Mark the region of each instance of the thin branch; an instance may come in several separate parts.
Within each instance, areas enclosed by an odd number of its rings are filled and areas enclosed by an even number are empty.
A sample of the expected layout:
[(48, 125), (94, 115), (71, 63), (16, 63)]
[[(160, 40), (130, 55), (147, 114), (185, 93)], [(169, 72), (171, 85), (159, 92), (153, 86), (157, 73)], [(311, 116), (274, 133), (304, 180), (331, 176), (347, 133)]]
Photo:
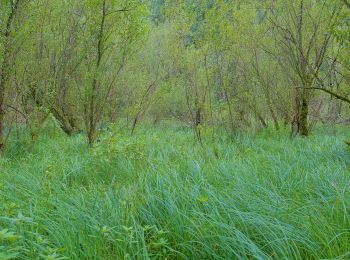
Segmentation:
[(15, 111), (17, 113), (23, 116), (23, 117), (26, 121), (27, 122), (28, 122), (28, 118), (27, 115), (18, 109), (10, 105), (6, 104), (5, 105), (6, 107), (11, 109)]
[(308, 88), (302, 88), (302, 89), (319, 90), (320, 90), (329, 94), (336, 98), (349, 104), (350, 104), (350, 99), (346, 97), (340, 95), (335, 92), (332, 91), (324, 88), (318, 87), (312, 87)]
[(120, 9), (116, 10), (106, 13), (106, 17), (112, 14), (123, 12), (128, 12), (132, 10), (133, 9), (122, 8), (124, 9)]

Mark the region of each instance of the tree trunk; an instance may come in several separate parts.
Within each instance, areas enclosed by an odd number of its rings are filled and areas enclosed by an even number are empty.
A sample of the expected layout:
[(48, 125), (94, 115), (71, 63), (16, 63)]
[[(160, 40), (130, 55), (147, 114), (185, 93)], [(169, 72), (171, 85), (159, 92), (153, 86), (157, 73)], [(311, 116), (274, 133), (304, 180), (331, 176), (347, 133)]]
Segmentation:
[(76, 131), (74, 121), (74, 119), (67, 116), (63, 115), (56, 109), (52, 107), (50, 110), (50, 111), (58, 122), (59, 122), (60, 126), (60, 127), (64, 133), (65, 133), (69, 136), (73, 135)]
[(136, 126), (138, 122), (139, 115), (137, 114), (134, 119), (131, 132), (131, 135), (133, 135), (135, 131), (136, 127)]
[(305, 137), (309, 135), (308, 117), (309, 113), (309, 99), (307, 96), (303, 95), (301, 103), (300, 116), (299, 121), (300, 119), (299, 126), (299, 133), (301, 136), (305, 136)]
[(3, 62), (0, 67), (0, 152), (4, 150), (5, 146), (5, 142), (6, 138), (4, 138), (4, 126), (5, 112), (4, 103), (6, 87), (8, 83), (10, 70), (10, 49), (11, 45), (10, 41), (12, 26), (16, 13), (18, 8), (19, 0), (11, 3), (11, 10), (9, 16), (7, 20), (6, 26), (3, 36), (2, 34), (4, 43), (3, 44), (4, 48), (3, 57)]
[(91, 126), (88, 130), (88, 143), (91, 147), (94, 143), (96, 138), (94, 137), (96, 136), (95, 133), (96, 132), (95, 127), (93, 127)]
[(256, 112), (256, 116), (260, 122), (263, 127), (265, 128), (269, 127), (268, 126), (264, 118), (260, 113)]
[(301, 88), (303, 89), (297, 89), (296, 95), (296, 99), (295, 116), (292, 124), (293, 124), (294, 131), (295, 133), (305, 137), (309, 136), (310, 133), (308, 120), (310, 103), (311, 93), (310, 89), (306, 88)]
[(5, 140), (3, 132), (4, 132), (4, 125), (5, 111), (4, 106), (5, 88), (8, 75), (7, 77), (8, 62), (5, 60), (1, 68), (0, 75), (0, 151), (3, 151), (5, 147)]
[(231, 131), (233, 135), (236, 131), (236, 127), (235, 129), (233, 114), (233, 110), (231, 106), (231, 103), (229, 98), (228, 93), (226, 88), (224, 88), (224, 93), (226, 102), (228, 107), (230, 120)]
[(107, 15), (106, 0), (104, 0), (102, 4), (102, 15), (101, 20), (98, 37), (97, 50), (96, 65), (96, 69), (94, 77), (92, 82), (92, 86), (90, 98), (89, 103), (89, 107), (88, 111), (89, 111), (87, 126), (88, 138), (88, 142), (90, 146), (94, 144), (97, 134), (97, 130), (96, 128), (99, 115), (100, 117), (101, 104), (97, 104), (97, 102), (98, 82), (97, 74), (100, 68), (101, 63), (104, 50), (103, 42), (104, 34), (104, 30), (106, 15)]
[(272, 107), (272, 106), (271, 102), (268, 106), (269, 106), (270, 113), (273, 120), (276, 131), (279, 131), (280, 127), (279, 125), (278, 118), (275, 113)]
[(286, 110), (284, 113), (284, 126), (285, 128), (289, 125), (290, 121), (290, 117), (288, 112)]

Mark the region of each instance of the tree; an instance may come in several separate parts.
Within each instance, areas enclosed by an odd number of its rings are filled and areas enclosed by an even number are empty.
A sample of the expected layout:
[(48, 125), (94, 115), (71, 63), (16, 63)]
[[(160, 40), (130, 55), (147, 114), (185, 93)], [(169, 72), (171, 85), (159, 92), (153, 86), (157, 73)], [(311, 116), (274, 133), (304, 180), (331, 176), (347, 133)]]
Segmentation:
[(305, 0), (293, 1), (290, 0), (286, 1), (276, 1), (269, 18), (272, 26), (272, 32), (277, 35), (276, 41), (280, 50), (275, 56), (286, 69), (291, 68), (294, 73), (290, 74), (291, 79), (295, 82), (296, 86), (295, 91), (295, 108), (293, 124), (296, 132), (303, 136), (308, 136), (310, 132), (308, 120), (310, 105), (310, 101), (312, 97), (312, 91), (310, 90), (314, 85), (317, 79), (322, 72), (325, 61), (326, 54), (333, 41), (333, 36), (330, 30), (334, 24), (338, 9), (337, 7), (327, 1), (321, 1)]
[(96, 141), (98, 133), (98, 125), (102, 120), (107, 107), (106, 102), (108, 100), (120, 74), (125, 66), (128, 56), (132, 50), (133, 43), (142, 32), (144, 27), (141, 25), (143, 14), (143, 4), (137, 1), (129, 1), (124, 3), (123, 1), (104, 1), (89, 1), (87, 6), (84, 7), (84, 15), (87, 22), (85, 31), (84, 40), (85, 68), (87, 72), (85, 76), (86, 87), (80, 89), (84, 119), (87, 133), (88, 141), (90, 145)]
[(19, 7), (21, 0), (8, 0), (6, 1), (2, 1), (0, 2), (3, 7), (0, 9), (7, 11), (7, 16), (5, 13), (5, 24), (4, 28), (1, 28), (1, 50), (2, 54), (0, 66), (0, 151), (2, 151), (5, 147), (4, 129), (5, 111), (5, 99), (6, 91), (10, 77), (11, 69), (11, 62), (12, 64), (11, 56), (13, 47), (12, 44), (13, 44), (12, 40), (13, 26)]

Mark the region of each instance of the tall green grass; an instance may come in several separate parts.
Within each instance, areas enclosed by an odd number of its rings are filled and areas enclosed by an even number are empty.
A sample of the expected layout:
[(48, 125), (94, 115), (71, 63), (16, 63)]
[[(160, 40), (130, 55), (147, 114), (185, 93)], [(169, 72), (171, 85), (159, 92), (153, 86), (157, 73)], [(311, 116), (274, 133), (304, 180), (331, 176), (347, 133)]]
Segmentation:
[(29, 152), (21, 139), (12, 138), (5, 155), (0, 160), (0, 259), (237, 259), (350, 259), (350, 152), (344, 144), (346, 134), (317, 133), (308, 139), (290, 137), (285, 133), (266, 131), (256, 135), (242, 134), (233, 141), (223, 135), (213, 141), (209, 136), (204, 138), (203, 148), (196, 143), (190, 130), (165, 128), (151, 129), (139, 129), (135, 136), (131, 137), (115, 128), (101, 138), (101, 142), (91, 149), (86, 146), (84, 136), (67, 137), (54, 131), (47, 131)]

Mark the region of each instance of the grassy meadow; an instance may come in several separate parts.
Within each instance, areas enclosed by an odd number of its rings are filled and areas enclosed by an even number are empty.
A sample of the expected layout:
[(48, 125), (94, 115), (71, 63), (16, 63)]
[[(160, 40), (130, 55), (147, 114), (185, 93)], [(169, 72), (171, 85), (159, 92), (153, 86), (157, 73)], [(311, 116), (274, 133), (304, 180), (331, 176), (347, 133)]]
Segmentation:
[(233, 140), (224, 134), (212, 140), (210, 132), (204, 134), (203, 147), (196, 142), (190, 129), (163, 127), (154, 129), (140, 128), (133, 137), (116, 127), (106, 131), (94, 148), (89, 148), (83, 135), (68, 137), (54, 129), (48, 129), (28, 151), (25, 134), (21, 133), (10, 140), (6, 152), (0, 159), (0, 259), (350, 259), (350, 151), (343, 142), (349, 137), (346, 129), (316, 131), (310, 138), (290, 137), (286, 131), (276, 132), (268, 129), (256, 134), (247, 133), (239, 135)]

